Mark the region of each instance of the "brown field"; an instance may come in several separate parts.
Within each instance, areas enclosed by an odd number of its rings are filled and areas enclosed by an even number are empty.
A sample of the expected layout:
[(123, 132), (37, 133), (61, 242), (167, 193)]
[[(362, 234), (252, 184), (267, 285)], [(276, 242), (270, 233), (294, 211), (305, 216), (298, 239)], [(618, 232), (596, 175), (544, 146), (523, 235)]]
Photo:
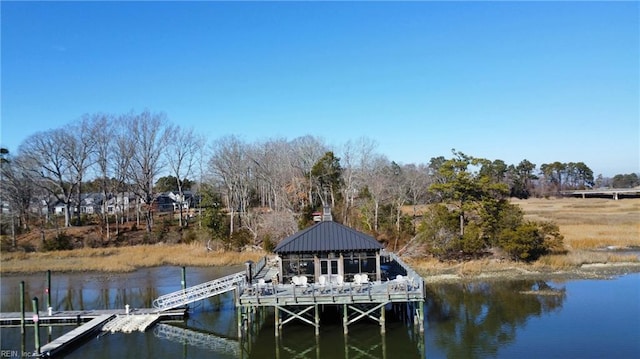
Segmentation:
[(565, 246), (570, 250), (616, 248), (636, 247), (640, 246), (640, 199), (627, 199), (619, 200), (591, 198), (587, 199), (571, 198), (561, 199), (541, 199), (515, 200), (511, 202), (520, 205), (525, 213), (525, 218), (540, 221), (552, 221), (559, 225), (560, 231), (564, 237)]

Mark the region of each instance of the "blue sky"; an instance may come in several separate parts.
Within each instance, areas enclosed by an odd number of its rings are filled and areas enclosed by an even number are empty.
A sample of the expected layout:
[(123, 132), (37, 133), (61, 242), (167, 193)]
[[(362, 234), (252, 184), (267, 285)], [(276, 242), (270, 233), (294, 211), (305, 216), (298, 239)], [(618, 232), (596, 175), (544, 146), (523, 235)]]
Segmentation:
[(250, 141), (281, 137), (289, 139), (309, 134), (322, 137), (329, 145), (337, 145), (365, 136), (378, 142), (378, 151), (398, 163), (424, 163), (437, 156), (451, 157), (451, 148), (476, 156), (516, 164), (525, 159), (537, 164), (556, 162), (584, 162), (597, 174), (640, 172), (640, 3), (636, 2), (196, 2), (1, 2), (1, 145), (14, 152), (27, 136), (41, 130), (61, 127), (87, 113), (105, 112), (118, 114), (146, 109), (166, 113), (171, 122), (195, 128), (212, 140), (232, 133)]

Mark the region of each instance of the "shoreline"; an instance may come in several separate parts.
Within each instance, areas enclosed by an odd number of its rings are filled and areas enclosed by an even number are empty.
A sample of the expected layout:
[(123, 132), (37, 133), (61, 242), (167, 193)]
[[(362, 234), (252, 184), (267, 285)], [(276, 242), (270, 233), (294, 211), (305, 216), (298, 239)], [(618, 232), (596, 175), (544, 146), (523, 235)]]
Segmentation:
[[(248, 259), (256, 262), (267, 253), (260, 251), (250, 252), (206, 251), (199, 246), (187, 245), (148, 245), (143, 246), (48, 252), (44, 253), (2, 253), (0, 264), (0, 277), (9, 276), (30, 275), (48, 271), (63, 273), (109, 273), (114, 274), (130, 272), (146, 268), (166, 266), (181, 266), (199, 268), (234, 266), (243, 265)], [(490, 281), (521, 280), (553, 280), (606, 279), (632, 273), (640, 273), (640, 262), (616, 261), (591, 262), (560, 267), (555, 267), (543, 264), (488, 260), (474, 260), (465, 262), (445, 263), (432, 260), (412, 258), (406, 261), (423, 278), (426, 284)]]
[(636, 262), (616, 262), (614, 263), (600, 263), (584, 264), (579, 267), (561, 269), (539, 268), (524, 268), (520, 266), (505, 267), (504, 269), (482, 271), (478, 273), (470, 274), (450, 273), (451, 271), (440, 271), (430, 274), (426, 274), (419, 270), (417, 271), (423, 278), (426, 284), (455, 283), (461, 282), (466, 283), (494, 281), (527, 280), (564, 281), (590, 279), (605, 280), (629, 274), (640, 273), (640, 263)]

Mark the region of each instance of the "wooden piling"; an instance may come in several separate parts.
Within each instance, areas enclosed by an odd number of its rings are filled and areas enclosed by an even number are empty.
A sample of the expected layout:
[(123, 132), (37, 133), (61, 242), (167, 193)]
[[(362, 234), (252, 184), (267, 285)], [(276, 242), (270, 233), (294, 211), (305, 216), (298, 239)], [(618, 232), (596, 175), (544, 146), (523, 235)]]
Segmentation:
[(46, 291), (47, 301), (47, 310), (50, 306), (51, 308), (51, 270), (47, 270), (47, 287), (45, 291)]
[(25, 302), (24, 304), (25, 298), (25, 282), (21, 280), (20, 285), (20, 300), (21, 320), (21, 334), (24, 335), (25, 333)]
[(40, 353), (40, 348), (39, 327), (38, 299), (39, 298), (35, 297), (32, 300), (33, 309), (34, 315), (33, 319), (34, 325), (34, 332), (35, 349), (37, 354), (39, 355)]

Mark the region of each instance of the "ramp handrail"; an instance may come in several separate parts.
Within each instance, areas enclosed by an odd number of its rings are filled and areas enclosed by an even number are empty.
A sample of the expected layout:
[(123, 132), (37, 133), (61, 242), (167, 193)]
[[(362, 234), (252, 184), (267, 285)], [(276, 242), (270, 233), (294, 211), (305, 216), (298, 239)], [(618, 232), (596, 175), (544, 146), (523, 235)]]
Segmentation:
[(160, 296), (153, 301), (153, 307), (161, 311), (178, 307), (210, 297), (227, 292), (234, 289), (238, 286), (244, 286), (246, 282), (245, 272), (243, 271), (217, 279)]

